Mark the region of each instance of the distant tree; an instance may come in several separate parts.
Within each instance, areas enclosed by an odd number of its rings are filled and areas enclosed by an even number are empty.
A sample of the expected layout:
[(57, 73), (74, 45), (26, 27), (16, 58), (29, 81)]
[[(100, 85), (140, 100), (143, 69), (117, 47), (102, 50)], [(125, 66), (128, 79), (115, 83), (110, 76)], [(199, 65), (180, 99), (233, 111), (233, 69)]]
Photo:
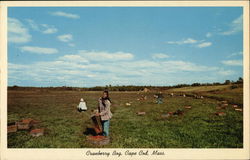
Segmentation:
[(214, 82), (213, 85), (220, 85), (222, 84), (218, 82)]
[(224, 84), (231, 84), (231, 81), (229, 80), (225, 80)]
[(194, 83), (190, 86), (200, 86), (202, 84), (198, 83)]
[(239, 87), (239, 85), (235, 84), (234, 83), (231, 87), (231, 89), (235, 89)]
[(13, 88), (17, 88), (19, 86), (15, 85), (14, 84)]
[(238, 81), (235, 83), (243, 83), (243, 78), (241, 77), (239, 77)]

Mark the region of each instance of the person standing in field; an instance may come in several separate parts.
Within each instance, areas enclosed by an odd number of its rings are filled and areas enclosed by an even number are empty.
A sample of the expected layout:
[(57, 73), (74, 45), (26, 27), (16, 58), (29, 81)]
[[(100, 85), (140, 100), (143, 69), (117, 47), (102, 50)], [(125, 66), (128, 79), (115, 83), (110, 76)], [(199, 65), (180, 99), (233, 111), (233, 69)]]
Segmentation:
[(110, 110), (111, 102), (110, 98), (109, 97), (109, 93), (108, 91), (104, 91), (102, 97), (101, 96), (98, 100), (98, 111), (100, 112), (96, 113), (96, 116), (101, 116), (102, 125), (103, 129), (103, 135), (105, 136), (109, 136), (109, 132), (110, 120), (112, 118), (112, 114)]
[(161, 91), (157, 94), (156, 94), (155, 98), (156, 96), (156, 103), (158, 104), (162, 104), (163, 102), (163, 97), (164, 99), (162, 92)]

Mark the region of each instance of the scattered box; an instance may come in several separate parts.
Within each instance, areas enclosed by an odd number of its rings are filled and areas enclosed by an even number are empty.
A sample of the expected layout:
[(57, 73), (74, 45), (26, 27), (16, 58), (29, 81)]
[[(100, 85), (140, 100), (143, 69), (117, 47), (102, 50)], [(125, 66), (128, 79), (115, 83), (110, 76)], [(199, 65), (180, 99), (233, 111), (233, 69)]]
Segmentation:
[(124, 105), (128, 106), (131, 106), (131, 103), (127, 103)]
[(219, 116), (223, 116), (227, 114), (223, 112), (216, 112), (215, 115)]
[(41, 129), (34, 129), (30, 131), (30, 135), (34, 137), (43, 136), (44, 134), (44, 129), (43, 128)]
[(225, 104), (221, 104), (221, 109), (225, 109), (229, 106), (228, 105), (226, 102)]
[(22, 122), (28, 124), (32, 123), (33, 119), (29, 118), (25, 119), (23, 119)]
[(38, 126), (39, 122), (40, 124), (40, 121), (29, 118), (25, 119), (22, 120), (17, 122), (17, 128), (21, 130), (27, 130), (31, 128), (31, 127), (35, 127)]
[(17, 132), (17, 126), (15, 122), (11, 123), (8, 123), (7, 132), (10, 133)]
[(189, 109), (193, 108), (190, 106), (185, 106), (184, 108)]
[(242, 112), (244, 110), (240, 108), (236, 108), (235, 111), (239, 111)]
[(173, 115), (173, 112), (168, 112), (169, 115)]
[(145, 115), (147, 113), (145, 112), (137, 112), (137, 115)]
[(231, 107), (235, 108), (238, 108), (238, 105), (234, 105)]
[[(29, 130), (34, 127), (37, 127), (37, 123), (38, 124), (41, 122), (30, 118), (26, 118), (28, 119), (24, 119), (17, 122), (9, 123), (8, 124), (8, 133), (17, 132), (19, 130)], [(39, 136), (44, 134), (44, 129), (34, 129), (30, 131), (30, 135), (35, 136)]]
[(106, 145), (110, 142), (110, 138), (106, 136), (102, 136), (98, 135), (96, 136), (87, 136), (86, 139), (87, 137), (87, 142), (94, 145)]
[(36, 120), (32, 120), (31, 123), (32, 127), (38, 127), (41, 122), (41, 121)]
[(25, 119), (23, 120), (22, 120), (18, 122), (17, 121), (17, 126), (18, 130), (27, 130), (31, 128), (32, 124), (31, 122), (33, 121), (30, 119)]
[(221, 101), (222, 104), (227, 104), (229, 102), (225, 101)]

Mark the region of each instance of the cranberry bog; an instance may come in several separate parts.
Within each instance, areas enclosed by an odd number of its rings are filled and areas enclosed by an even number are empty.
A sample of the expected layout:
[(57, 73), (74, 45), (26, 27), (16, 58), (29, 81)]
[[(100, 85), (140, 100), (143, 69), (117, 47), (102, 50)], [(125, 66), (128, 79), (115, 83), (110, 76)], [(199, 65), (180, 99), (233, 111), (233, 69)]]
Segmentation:
[[(97, 107), (97, 101), (103, 91), (58, 91), (48, 90), (44, 91), (34, 90), (26, 91), (18, 90), (8, 90), (8, 123), (12, 123), (27, 118), (37, 119), (41, 121), (46, 134), (37, 137), (31, 136), (28, 131), (9, 132), (7, 141), (9, 148), (87, 148), (94, 147), (117, 148), (243, 148), (243, 87), (233, 88), (227, 85), (217, 87), (212, 86), (205, 89), (197, 87), (172, 89), (162, 91), (164, 97), (163, 104), (156, 104), (156, 100), (154, 96), (157, 92), (152, 90), (145, 93), (133, 91), (127, 92), (110, 91), (110, 95), (112, 102), (111, 110), (113, 114), (110, 124), (110, 141), (107, 145), (101, 146), (95, 146), (87, 142), (87, 137), (94, 134), (92, 121), (86, 114), (77, 111), (77, 106), (81, 98), (84, 98), (88, 107), (88, 114)], [(137, 116), (137, 112), (146, 113), (142, 116)], [(142, 95), (148, 97), (145, 99), (141, 99)], [(186, 96), (183, 96), (184, 92)]]

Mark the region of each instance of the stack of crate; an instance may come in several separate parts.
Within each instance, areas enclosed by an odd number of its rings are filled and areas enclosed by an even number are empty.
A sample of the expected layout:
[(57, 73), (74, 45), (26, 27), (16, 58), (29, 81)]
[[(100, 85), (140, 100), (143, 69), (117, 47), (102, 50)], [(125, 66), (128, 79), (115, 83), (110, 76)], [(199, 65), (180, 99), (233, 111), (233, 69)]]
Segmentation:
[(20, 121), (17, 122), (17, 126), (18, 130), (28, 130), (32, 127), (33, 119), (29, 118), (28, 119), (24, 119)]
[(17, 126), (16, 122), (12, 122), (14, 123), (8, 123), (7, 132), (10, 133), (17, 132)]
[(41, 129), (36, 128), (40, 122), (41, 121), (39, 121), (29, 118), (25, 119), (15, 122), (9, 123), (8, 122), (8, 127), (7, 129), (8, 133), (18, 132), (16, 131), (21, 130), (26, 130), (30, 131), (29, 134), (34, 137), (38, 137), (39, 136), (44, 135), (44, 128), (39, 128)]

